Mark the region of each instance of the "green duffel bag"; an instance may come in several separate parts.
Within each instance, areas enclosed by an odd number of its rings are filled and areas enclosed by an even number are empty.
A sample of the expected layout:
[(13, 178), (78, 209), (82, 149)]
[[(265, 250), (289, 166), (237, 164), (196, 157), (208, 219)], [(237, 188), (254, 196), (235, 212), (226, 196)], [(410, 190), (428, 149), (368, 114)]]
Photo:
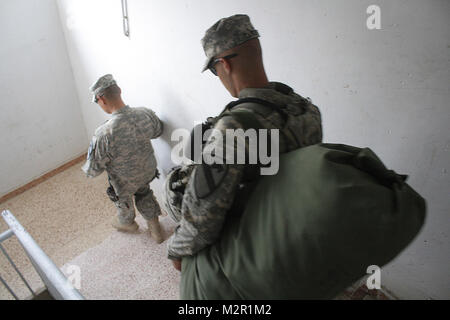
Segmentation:
[(319, 144), (300, 149), (281, 155), (279, 171), (275, 176), (262, 176), (253, 191), (243, 213), (238, 216), (231, 215), (227, 218), (219, 240), (194, 256), (183, 258), (180, 293), (181, 299), (332, 299), (365, 274), (368, 266), (375, 265), (382, 267), (393, 259), (412, 242), (425, 221), (425, 200), (405, 182), (406, 177), (387, 169), (371, 150), (336, 144)]

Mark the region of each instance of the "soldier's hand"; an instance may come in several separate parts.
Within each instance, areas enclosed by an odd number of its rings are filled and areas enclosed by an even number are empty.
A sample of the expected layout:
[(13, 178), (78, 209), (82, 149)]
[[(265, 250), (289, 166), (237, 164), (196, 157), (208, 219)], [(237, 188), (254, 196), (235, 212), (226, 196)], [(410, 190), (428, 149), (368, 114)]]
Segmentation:
[(173, 265), (175, 269), (181, 272), (181, 259), (177, 260), (172, 260)]

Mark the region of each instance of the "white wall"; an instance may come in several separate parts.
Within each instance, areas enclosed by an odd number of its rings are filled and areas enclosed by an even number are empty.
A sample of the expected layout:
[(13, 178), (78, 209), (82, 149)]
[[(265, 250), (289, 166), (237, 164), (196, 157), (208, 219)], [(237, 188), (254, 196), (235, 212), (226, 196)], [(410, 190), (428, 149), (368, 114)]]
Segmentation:
[[(301, 94), (311, 98), (322, 110), (325, 141), (368, 146), (378, 153), (388, 167), (410, 175), (410, 184), (427, 199), (429, 210), (425, 228), (411, 246), (382, 271), (382, 283), (402, 298), (450, 298), (449, 255), (449, 178), (448, 174), (450, 137), (449, 120), (450, 40), (450, 2), (446, 0), (415, 1), (364, 1), (231, 0), (227, 1), (189, 0), (170, 1), (128, 0), (131, 32), (130, 40), (123, 35), (120, 1), (98, 0), (58, 0), (59, 6), (88, 135), (108, 117), (97, 107), (90, 103), (89, 86), (100, 74), (113, 73), (123, 90), (125, 100), (132, 106), (144, 105), (153, 108), (166, 122), (166, 133), (155, 144), (161, 168), (170, 169), (170, 131), (179, 127), (191, 128), (194, 122), (218, 113), (231, 98), (217, 79), (209, 73), (200, 74), (205, 57), (199, 42), (205, 30), (220, 18), (237, 13), (248, 13), (254, 25), (260, 32), (267, 72), (270, 79), (286, 82)], [(375, 3), (381, 7), (382, 30), (366, 29), (367, 7)]]
[(0, 196), (25, 184), (37, 177), (78, 156), (86, 149), (87, 141), (86, 131), (78, 102), (78, 98), (55, 0), (0, 0), (0, 98), (0, 148), (1, 152), (0, 163)]

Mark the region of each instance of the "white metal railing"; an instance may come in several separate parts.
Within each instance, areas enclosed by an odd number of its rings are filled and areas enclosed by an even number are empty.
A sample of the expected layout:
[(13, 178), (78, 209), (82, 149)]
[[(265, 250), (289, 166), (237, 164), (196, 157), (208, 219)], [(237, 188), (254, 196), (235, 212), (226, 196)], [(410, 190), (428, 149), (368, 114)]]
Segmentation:
[[(31, 288), (10, 257), (1, 243), (12, 236), (15, 235), (29, 258), (33, 266), (41, 278), (52, 297), (57, 300), (83, 300), (84, 298), (76, 288), (75, 289), (61, 271), (39, 246), (31, 236), (8, 210), (2, 211), (2, 217), (8, 225), (10, 229), (0, 234), (0, 250), (1, 250), (27, 287), (35, 298), (36, 294)], [(0, 276), (0, 281), (13, 296), (16, 300), (18, 297), (8, 285), (4, 279)]]

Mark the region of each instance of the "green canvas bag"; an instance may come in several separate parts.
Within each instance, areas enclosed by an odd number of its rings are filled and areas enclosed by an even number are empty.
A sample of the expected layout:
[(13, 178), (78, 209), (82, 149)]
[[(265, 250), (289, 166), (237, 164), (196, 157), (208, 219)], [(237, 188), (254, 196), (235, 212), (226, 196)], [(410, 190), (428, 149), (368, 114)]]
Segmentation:
[(260, 177), (241, 215), (228, 215), (219, 240), (193, 256), (183, 257), (180, 293), (181, 299), (332, 299), (365, 274), (370, 265), (384, 266), (408, 246), (420, 231), (425, 219), (425, 200), (405, 182), (406, 177), (386, 168), (377, 156), (370, 149), (338, 144), (327, 144), (323, 143), (299, 149), (280, 155), (279, 171), (276, 175)]

